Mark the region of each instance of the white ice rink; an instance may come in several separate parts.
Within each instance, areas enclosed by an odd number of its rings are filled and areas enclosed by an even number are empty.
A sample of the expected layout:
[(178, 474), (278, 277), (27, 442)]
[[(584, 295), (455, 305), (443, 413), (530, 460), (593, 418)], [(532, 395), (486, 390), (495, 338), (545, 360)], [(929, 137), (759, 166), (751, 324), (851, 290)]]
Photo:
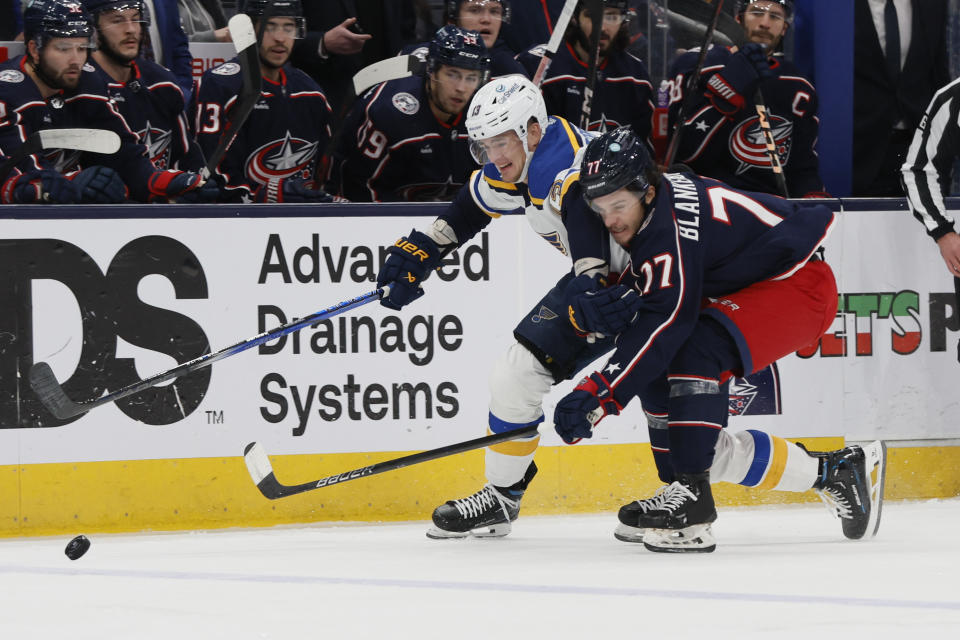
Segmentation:
[(612, 536), (616, 514), (556, 517), (521, 517), (508, 539), (436, 541), (424, 537), (426, 523), (354, 524), (182, 533), (91, 535), (92, 547), (83, 558), (71, 563), (62, 551), (70, 536), (26, 539), (0, 539), (0, 639), (186, 639), (401, 638), (458, 640), (462, 638), (580, 640), (599, 638), (634, 639), (817, 638), (960, 638), (960, 499), (885, 504), (879, 537), (866, 543), (843, 540), (839, 524), (820, 505), (722, 509), (714, 529), (719, 545), (715, 554), (653, 554), (640, 545), (617, 542)]

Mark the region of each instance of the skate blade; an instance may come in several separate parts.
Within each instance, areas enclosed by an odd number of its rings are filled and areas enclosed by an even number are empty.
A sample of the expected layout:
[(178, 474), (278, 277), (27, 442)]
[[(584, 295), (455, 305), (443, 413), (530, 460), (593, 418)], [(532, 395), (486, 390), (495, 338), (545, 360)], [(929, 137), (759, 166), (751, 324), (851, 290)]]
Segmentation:
[(511, 532), (512, 528), (510, 523), (498, 523), (498, 524), (481, 527), (468, 531), (447, 531), (434, 526), (427, 530), (426, 537), (433, 539), (463, 539), (468, 537), (487, 538), (494, 538), (503, 537), (507, 535)]
[(866, 534), (866, 538), (873, 538), (877, 533), (879, 528), (884, 496), (887, 455), (886, 443), (879, 440), (863, 447), (867, 478), (869, 483), (870, 513)]
[(643, 543), (648, 550), (656, 552), (679, 553), (706, 553), (713, 552), (716, 548), (716, 543), (712, 533), (710, 524), (700, 524), (680, 529), (647, 529), (644, 535)]
[(630, 543), (642, 543), (645, 530), (642, 528), (634, 527), (620, 523), (617, 527), (614, 533), (614, 537), (618, 540)]

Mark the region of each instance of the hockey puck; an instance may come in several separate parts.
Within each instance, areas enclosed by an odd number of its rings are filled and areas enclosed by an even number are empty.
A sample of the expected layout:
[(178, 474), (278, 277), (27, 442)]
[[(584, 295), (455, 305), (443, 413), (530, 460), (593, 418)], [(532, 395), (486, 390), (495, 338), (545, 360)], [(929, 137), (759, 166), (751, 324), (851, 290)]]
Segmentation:
[(68, 543), (65, 549), (66, 556), (71, 560), (77, 560), (85, 554), (91, 545), (90, 541), (85, 535), (78, 535)]

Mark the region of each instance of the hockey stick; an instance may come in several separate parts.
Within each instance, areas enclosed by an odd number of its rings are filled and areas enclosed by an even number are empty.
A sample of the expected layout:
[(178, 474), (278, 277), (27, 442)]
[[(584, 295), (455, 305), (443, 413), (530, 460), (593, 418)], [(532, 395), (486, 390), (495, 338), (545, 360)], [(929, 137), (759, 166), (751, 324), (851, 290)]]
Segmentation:
[(784, 198), (789, 198), (789, 194), (783, 169), (776, 143), (770, 125), (765, 102), (759, 85), (755, 91), (754, 98), (755, 106), (760, 126), (764, 139), (767, 152), (778, 187)]
[(240, 13), (233, 16), (228, 23), (230, 35), (236, 51), (242, 74), (242, 87), (216, 147), (201, 172), (203, 179), (208, 180), (237, 136), (240, 129), (255, 106), (261, 95), (261, 73), (259, 57), (258, 39), (250, 18), (245, 14)]
[(588, 10), (592, 24), (592, 30), (590, 40), (590, 56), (585, 88), (584, 88), (580, 126), (585, 131), (589, 130), (591, 118), (594, 90), (595, 90), (597, 70), (599, 59), (600, 44), (604, 15), (604, 5), (603, 0), (589, 0)]
[(541, 58), (536, 71), (532, 80), (535, 86), (540, 87), (552, 61), (558, 50), (573, 14), (578, 3), (578, 0), (566, 0), (553, 31)]
[(0, 166), (0, 184), (4, 181), (12, 170), (27, 157), (45, 149), (55, 149), (59, 148), (76, 150), (94, 153), (107, 154), (115, 153), (120, 147), (121, 142), (119, 136), (112, 131), (99, 129), (70, 128), (68, 129), (49, 129), (37, 131), (29, 135), (24, 143), (13, 152)]
[(385, 59), (367, 66), (356, 73), (353, 77), (352, 82), (354, 98), (361, 95), (371, 87), (386, 81), (422, 74), (426, 67), (426, 61), (415, 55), (409, 54)]
[(100, 406), (111, 403), (180, 376), (190, 373), (241, 352), (300, 330), (308, 326), (377, 300), (389, 294), (389, 286), (384, 286), (305, 317), (285, 324), (213, 353), (208, 353), (168, 370), (138, 381), (99, 398), (87, 401), (75, 402), (67, 396), (47, 362), (36, 362), (31, 368), (29, 374), (30, 385), (46, 409), (61, 421), (80, 415)]
[(277, 480), (267, 454), (262, 446), (255, 442), (248, 444), (244, 451), (244, 458), (249, 474), (259, 490), (266, 498), (273, 500), (393, 470), (484, 447), (506, 441), (536, 434), (538, 425), (532, 425), (521, 429), (490, 435), (382, 462), (296, 485), (284, 485)]
[(707, 52), (710, 46), (723, 4), (723, 0), (714, 0), (715, 2), (711, 19), (706, 30), (703, 42), (701, 46), (696, 67), (686, 80), (686, 84), (677, 120), (665, 155), (663, 164), (668, 167), (672, 165), (678, 149), (684, 122), (688, 116), (691, 103), (691, 96), (696, 89)]

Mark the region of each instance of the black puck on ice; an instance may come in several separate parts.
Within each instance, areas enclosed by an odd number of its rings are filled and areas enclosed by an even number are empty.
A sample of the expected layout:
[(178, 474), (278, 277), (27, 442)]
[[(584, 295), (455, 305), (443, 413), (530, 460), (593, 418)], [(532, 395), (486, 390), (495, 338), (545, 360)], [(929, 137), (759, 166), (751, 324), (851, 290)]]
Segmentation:
[(85, 535), (78, 535), (68, 543), (65, 549), (66, 556), (71, 560), (77, 560), (85, 554), (91, 545), (90, 541)]

